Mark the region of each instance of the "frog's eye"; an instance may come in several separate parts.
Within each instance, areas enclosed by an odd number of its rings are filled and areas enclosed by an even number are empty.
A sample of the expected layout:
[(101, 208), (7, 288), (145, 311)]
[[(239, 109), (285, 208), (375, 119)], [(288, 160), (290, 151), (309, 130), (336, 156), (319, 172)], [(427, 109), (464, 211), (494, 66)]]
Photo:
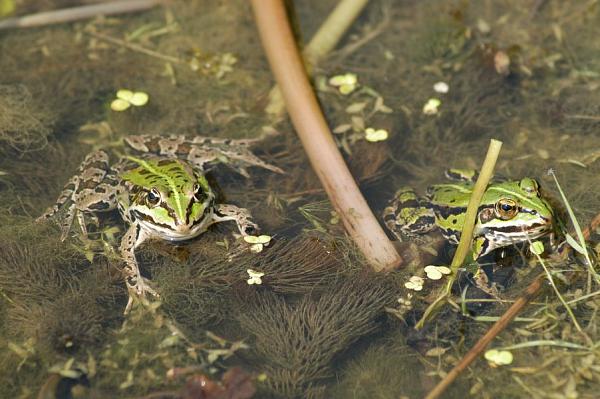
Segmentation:
[(159, 204), (160, 200), (160, 193), (154, 188), (153, 187), (146, 195), (146, 203), (149, 207), (153, 207)]
[(195, 183), (193, 189), (194, 193), (194, 197), (197, 201), (202, 202), (206, 199), (206, 195), (201, 185), (197, 183)]
[(518, 207), (516, 202), (512, 199), (502, 198), (496, 204), (495, 209), (497, 217), (503, 220), (508, 220), (512, 219), (516, 215), (518, 211)]
[(539, 195), (539, 185), (537, 181), (533, 179), (529, 178), (524, 178), (519, 182), (520, 189), (524, 191), (528, 196)]

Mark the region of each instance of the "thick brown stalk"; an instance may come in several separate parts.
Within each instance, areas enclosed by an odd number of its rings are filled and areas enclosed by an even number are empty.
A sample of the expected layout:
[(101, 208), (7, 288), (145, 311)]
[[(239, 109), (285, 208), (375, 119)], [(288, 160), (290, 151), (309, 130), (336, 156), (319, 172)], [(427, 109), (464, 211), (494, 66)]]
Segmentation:
[[(477, 359), (494, 338), (507, 327), (507, 326), (516, 316), (537, 294), (541, 288), (546, 275), (541, 273), (534, 280), (525, 291), (493, 325), (463, 357), (459, 363), (428, 393), (425, 399), (434, 399), (439, 397), (452, 383), (460, 374), (464, 370), (476, 359)], [(595, 231), (600, 225), (600, 214), (597, 214), (591, 222), (589, 226), (582, 232), (585, 239), (589, 239), (591, 232)], [(569, 251), (566, 250), (561, 256), (566, 257)]]
[(366, 203), (335, 144), (331, 133), (327, 125), (309, 81), (292, 34), (284, 6), (282, 0), (252, 0), (251, 2), (262, 43), (275, 78), (282, 92), (289, 115), (314, 169), (336, 210), (340, 215), (346, 229), (371, 266), (378, 271), (393, 269), (401, 264), (401, 259)]
[(164, 0), (121, 0), (69, 8), (39, 13), (20, 17), (8, 18), (0, 21), (0, 29), (20, 28), (40, 26), (67, 22), (94, 17), (100, 15), (108, 15), (122, 13), (141, 11), (155, 6), (160, 3), (164, 3)]
[[(367, 4), (369, 0), (340, 0), (334, 9), (326, 19), (303, 50), (304, 59), (309, 75), (312, 68), (330, 52), (331, 52), (345, 33)], [(269, 93), (269, 103), (266, 108), (266, 112), (270, 114), (272, 119), (276, 121), (281, 119), (285, 111), (285, 106), (278, 86), (274, 86)]]

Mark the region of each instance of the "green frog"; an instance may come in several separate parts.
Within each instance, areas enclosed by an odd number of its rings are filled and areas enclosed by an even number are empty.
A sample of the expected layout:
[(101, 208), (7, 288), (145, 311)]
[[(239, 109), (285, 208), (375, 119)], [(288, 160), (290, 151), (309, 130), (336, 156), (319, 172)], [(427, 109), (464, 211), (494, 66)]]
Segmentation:
[(124, 139), (126, 144), (136, 155), (124, 155), (112, 166), (109, 161), (109, 155), (103, 150), (93, 152), (84, 159), (76, 175), (68, 181), (55, 204), (36, 220), (41, 221), (54, 217), (59, 220), (63, 241), (68, 235), (74, 220), (78, 221), (83, 237), (87, 238), (87, 227), (88, 220), (98, 223), (97, 213), (117, 210), (128, 227), (120, 243), (119, 252), (124, 261), (123, 273), (129, 293), (129, 299), (124, 313), (129, 311), (135, 297), (147, 294), (159, 296), (147, 280), (141, 275), (134, 251), (147, 239), (158, 239), (176, 242), (192, 239), (207, 230), (210, 225), (224, 221), (235, 221), (242, 236), (254, 234), (259, 231), (248, 210), (229, 204), (217, 204), (215, 193), (206, 178), (207, 169), (218, 162), (223, 162), (237, 170), (242, 176), (249, 177), (247, 166), (257, 166), (279, 173), (284, 173), (281, 169), (263, 161), (250, 151), (249, 146), (257, 140), (249, 139), (234, 140), (203, 137), (132, 135)]
[[(526, 177), (520, 180), (508, 180), (491, 183), (486, 189), (477, 213), (473, 242), (469, 259), (475, 262), (496, 249), (536, 239), (553, 232), (554, 212), (549, 203), (541, 196), (538, 182), (531, 178)], [(433, 185), (428, 188), (426, 198), (419, 198), (411, 188), (405, 187), (398, 190), (383, 213), (384, 222), (389, 230), (401, 241), (404, 235), (409, 237), (430, 232), (438, 228), (444, 237), (452, 244), (458, 244), (463, 226), (467, 206), (478, 173), (471, 170), (450, 169), (445, 175), (455, 183)], [(487, 276), (478, 268), (474, 275), (477, 286), (492, 296), (498, 296), (495, 286), (489, 286)]]

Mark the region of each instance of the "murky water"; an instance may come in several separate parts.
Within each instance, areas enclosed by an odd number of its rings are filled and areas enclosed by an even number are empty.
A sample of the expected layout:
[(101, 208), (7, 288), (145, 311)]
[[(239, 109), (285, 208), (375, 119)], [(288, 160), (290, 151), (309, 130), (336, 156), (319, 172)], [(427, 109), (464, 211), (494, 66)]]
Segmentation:
[[(265, 112), (273, 82), (247, 2), (175, 1), (165, 7), (126, 16), (116, 16), (0, 34), (0, 397), (68, 397), (118, 397), (217, 398), (215, 392), (193, 397), (194, 384), (211, 379), (244, 398), (256, 387), (256, 398), (415, 398), (424, 396), (447, 373), (542, 269), (526, 250), (509, 250), (496, 269), (504, 287), (499, 301), (479, 301), (487, 297), (464, 278), (455, 288), (453, 300), (419, 331), (414, 326), (442, 283), (428, 281), (422, 291), (410, 291), (404, 284), (427, 264), (448, 264), (453, 250), (424, 240), (398, 245), (408, 266), (386, 275), (374, 274), (344, 232), (287, 119), (275, 124)], [(449, 2), (371, 1), (337, 48), (314, 68), (314, 82), (323, 110), (350, 168), (377, 217), (398, 187), (410, 185), (423, 194), (427, 185), (444, 182), (444, 170), (450, 167), (479, 168), (491, 137), (504, 141), (495, 174), (511, 179), (536, 178), (559, 213), (567, 214), (548, 169), (553, 168), (582, 227), (598, 212), (600, 102), (599, 11), (597, 1), (505, 1)], [(120, 272), (124, 265), (117, 250), (127, 227), (117, 212), (100, 215), (99, 226), (89, 225), (90, 241), (80, 239), (76, 225), (63, 243), (57, 224), (33, 222), (55, 199), (88, 152), (105, 148), (114, 163), (126, 151), (121, 138), (134, 134), (174, 134), (235, 138), (264, 137), (252, 150), (262, 159), (285, 170), (285, 175), (250, 167), (248, 179), (222, 164), (207, 176), (220, 201), (249, 209), (271, 243), (257, 254), (235, 236), (235, 222), (221, 223), (194, 239), (177, 246), (150, 240), (135, 252), (142, 271), (161, 294), (160, 300), (136, 305), (126, 318), (127, 290)], [(480, 358), (451, 387), (446, 397), (595, 397), (600, 378), (597, 348), (598, 285), (580, 260), (558, 261), (546, 259), (560, 292), (573, 311), (570, 316), (550, 285), (491, 345), (513, 354), (512, 365), (498, 366)], [(294, 4), (299, 37), (307, 42), (336, 1), (304, 1)], [(148, 94), (149, 102), (118, 112), (110, 108), (121, 88)], [(73, 1), (14, 2), (18, 15), (73, 5)], [(356, 74), (354, 87), (343, 89), (330, 78)], [(263, 274), (258, 285), (248, 270)], [(0, 0), (0, 14), (10, 2)]]

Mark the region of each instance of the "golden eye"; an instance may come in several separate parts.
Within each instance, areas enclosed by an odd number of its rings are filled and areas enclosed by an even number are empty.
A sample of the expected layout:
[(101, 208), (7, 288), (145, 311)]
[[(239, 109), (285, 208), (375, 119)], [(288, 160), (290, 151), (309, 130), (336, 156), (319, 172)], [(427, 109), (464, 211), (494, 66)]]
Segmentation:
[(515, 217), (518, 211), (518, 207), (516, 201), (506, 198), (502, 198), (496, 203), (495, 208), (496, 213), (497, 217), (503, 220), (509, 220)]
[(160, 200), (160, 193), (154, 188), (153, 187), (146, 195), (146, 202), (147, 206), (152, 207), (153, 207), (159, 204)]

